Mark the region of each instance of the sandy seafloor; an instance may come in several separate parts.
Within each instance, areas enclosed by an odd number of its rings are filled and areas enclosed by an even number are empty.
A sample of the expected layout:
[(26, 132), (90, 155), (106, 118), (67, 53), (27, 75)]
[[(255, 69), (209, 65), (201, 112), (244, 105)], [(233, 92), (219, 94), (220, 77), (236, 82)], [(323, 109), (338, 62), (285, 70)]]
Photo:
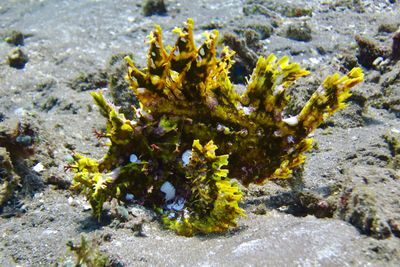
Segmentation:
[[(242, 204), (248, 215), (239, 220), (239, 227), (225, 234), (185, 238), (163, 229), (157, 221), (151, 220), (149, 212), (138, 207), (127, 207), (130, 213), (128, 222), (120, 223), (114, 205), (108, 205), (109, 213), (100, 225), (92, 215), (84, 198), (66, 189), (73, 175), (63, 169), (73, 150), (83, 152), (100, 159), (105, 149), (92, 133), (93, 128), (101, 129), (104, 124), (88, 92), (108, 85), (94, 82), (98, 76), (110, 74), (109, 60), (112, 55), (130, 53), (141, 67), (146, 61), (146, 37), (157, 23), (162, 26), (166, 43), (172, 44), (175, 37), (171, 30), (191, 17), (196, 22), (195, 39), (200, 43), (203, 30), (217, 27), (221, 34), (228, 32), (240, 35), (253, 25), (272, 25), (270, 36), (263, 36), (247, 46), (258, 56), (270, 54), (287, 55), (313, 72), (299, 83), (295, 90), (314, 91), (326, 75), (342, 70), (349, 65), (358, 66), (355, 36), (361, 35), (384, 47), (391, 47), (392, 29), (400, 26), (400, 5), (398, 1), (341, 0), (283, 1), (208, 0), (190, 1), (165, 0), (167, 13), (163, 15), (143, 16), (142, 1), (62, 0), (1, 0), (0, 5), (0, 123), (4, 129), (12, 129), (18, 121), (28, 122), (35, 130), (35, 154), (28, 159), (14, 158), (15, 171), (21, 176), (21, 185), (2, 209), (0, 215), (0, 266), (53, 266), (66, 256), (68, 240), (79, 241), (81, 233), (98, 240), (100, 250), (110, 255), (115, 266), (400, 266), (400, 207), (399, 152), (394, 147), (399, 142), (400, 128), (399, 112), (400, 64), (394, 61), (364, 69), (366, 81), (355, 88), (348, 107), (332, 118), (315, 133), (316, 148), (310, 152), (302, 174), (304, 182), (303, 195), (269, 182), (261, 187), (253, 186), (245, 190), (246, 196)], [(15, 47), (3, 40), (11, 30), (21, 31), (25, 38), (21, 48), (29, 59), (23, 69), (9, 67), (7, 56)], [(290, 25), (306, 23), (311, 30), (311, 40), (301, 41), (288, 38), (287, 29)], [(294, 18), (287, 12), (294, 4), (312, 11)], [(77, 77), (94, 74), (95, 78), (88, 80), (84, 91)], [(142, 236), (137, 234), (135, 223), (143, 220)], [(31, 169), (39, 163), (45, 168), (37, 173)]]

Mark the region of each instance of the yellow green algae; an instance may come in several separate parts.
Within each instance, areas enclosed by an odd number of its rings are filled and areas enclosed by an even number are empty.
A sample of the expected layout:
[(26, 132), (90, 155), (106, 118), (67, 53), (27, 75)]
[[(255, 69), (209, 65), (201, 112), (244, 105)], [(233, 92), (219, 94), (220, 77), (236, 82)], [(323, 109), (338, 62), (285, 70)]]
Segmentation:
[(137, 69), (129, 56), (125, 58), (129, 66), (128, 79), (131, 88), (139, 103), (139, 107), (133, 107), (135, 116), (129, 120), (99, 92), (93, 92), (92, 95), (102, 114), (107, 120), (105, 132), (98, 135), (109, 140), (109, 150), (99, 161), (75, 153), (75, 162), (70, 166), (74, 172), (74, 187), (82, 190), (92, 205), (95, 216), (100, 216), (104, 202), (114, 199), (121, 201), (134, 200), (158, 211), (164, 224), (179, 234), (189, 236), (198, 233), (209, 233), (222, 232), (237, 225), (236, 219), (245, 213), (239, 206), (242, 195), (237, 183), (247, 186), (252, 183), (261, 185), (268, 180), (290, 178), (293, 170), (304, 162), (306, 152), (312, 148), (313, 140), (309, 136), (325, 119), (345, 106), (345, 101), (351, 94), (349, 89), (363, 80), (363, 74), (360, 68), (355, 68), (343, 76), (336, 74), (327, 77), (323, 83), (314, 93), (298, 115), (289, 117), (285, 113), (285, 108), (290, 100), (287, 92), (292, 82), (310, 73), (295, 63), (290, 63), (287, 56), (278, 59), (273, 53), (266, 58), (260, 57), (243, 93), (237, 93), (228, 76), (234, 53), (225, 46), (219, 54), (217, 48), (218, 31), (204, 33), (206, 40), (197, 48), (193, 38), (193, 21), (189, 18), (184, 27), (173, 30), (179, 36), (173, 47), (163, 47), (161, 26), (157, 26), (149, 36), (148, 68)]

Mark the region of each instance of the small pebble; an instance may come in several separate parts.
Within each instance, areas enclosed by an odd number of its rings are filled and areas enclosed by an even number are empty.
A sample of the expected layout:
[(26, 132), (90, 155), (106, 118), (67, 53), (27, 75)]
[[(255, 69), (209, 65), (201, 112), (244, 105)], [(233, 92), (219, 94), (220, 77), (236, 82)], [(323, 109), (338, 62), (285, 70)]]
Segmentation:
[(73, 163), (74, 161), (74, 159), (72, 155), (68, 154), (64, 157), (64, 160), (69, 163)]
[(112, 239), (112, 234), (110, 233), (106, 233), (102, 235), (102, 239), (107, 242), (110, 242)]
[(373, 61), (372, 65), (376, 67), (377, 66), (382, 62), (383, 62), (384, 58), (383, 60), (383, 57), (378, 57)]
[(309, 60), (312, 64), (316, 64), (315, 65), (320, 63), (320, 59), (316, 58), (310, 58)]
[(187, 166), (189, 164), (192, 153), (192, 151), (190, 150), (186, 150), (182, 155), (183, 166)]
[(67, 203), (71, 206), (75, 206), (73, 205), (74, 203), (74, 201), (72, 197), (71, 196), (67, 199)]
[(140, 163), (140, 161), (137, 156), (138, 155), (132, 154), (130, 156), (130, 162), (135, 163)]
[(395, 128), (392, 128), (391, 131), (392, 133), (399, 134), (400, 132), (400, 130)]
[(56, 230), (47, 229), (43, 231), (42, 234), (43, 235), (55, 235), (59, 232)]
[(14, 110), (14, 114), (19, 117), (24, 117), (27, 113), (27, 112), (24, 108), (20, 107), (22, 108), (16, 108), (18, 109)]
[(127, 209), (123, 206), (118, 206), (116, 209), (117, 214), (122, 221), (128, 221), (129, 219), (129, 213)]
[(45, 171), (44, 165), (40, 162), (38, 163), (32, 168), (35, 172), (39, 173), (43, 171), (44, 169)]
[(86, 203), (82, 204), (82, 209), (83, 211), (87, 211), (91, 210), (91, 205), (89, 203)]
[(27, 135), (20, 135), (16, 137), (16, 142), (17, 142), (25, 146), (28, 146), (32, 144), (32, 140), (33, 141), (31, 136)]
[(24, 213), (28, 210), (28, 206), (25, 204), (21, 206), (19, 210), (23, 213)]
[(290, 126), (296, 126), (298, 124), (298, 120), (297, 116), (294, 116), (292, 117), (281, 120), (286, 123)]
[(35, 193), (33, 197), (36, 199), (42, 197), (43, 195), (43, 193)]
[(133, 201), (134, 197), (134, 195), (132, 194), (128, 194), (130, 193), (126, 194), (125, 199), (125, 200), (131, 202), (129, 201)]
[(176, 192), (175, 188), (170, 182), (166, 181), (166, 183), (165, 181), (159, 190), (165, 194), (165, 201), (169, 201), (175, 198), (175, 194)]
[(169, 204), (166, 206), (167, 208), (168, 209), (176, 211), (180, 211), (184, 208), (185, 204), (185, 200), (184, 198), (180, 198), (178, 199), (174, 202), (170, 204)]

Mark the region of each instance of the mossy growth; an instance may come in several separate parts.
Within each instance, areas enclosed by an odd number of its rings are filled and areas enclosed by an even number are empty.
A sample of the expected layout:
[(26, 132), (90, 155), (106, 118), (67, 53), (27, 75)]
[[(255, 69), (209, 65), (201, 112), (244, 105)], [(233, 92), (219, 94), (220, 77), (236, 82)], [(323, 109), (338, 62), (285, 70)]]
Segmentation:
[(20, 177), (15, 173), (13, 169), (13, 165), (9, 154), (6, 148), (0, 146), (0, 209), (11, 197), (14, 193), (20, 182)]
[(398, 130), (394, 129), (391, 129), (393, 130), (387, 132), (383, 137), (388, 145), (392, 156), (389, 162), (388, 167), (395, 169), (395, 170), (400, 169), (400, 134)]
[(297, 116), (288, 116), (284, 110), (290, 99), (287, 93), (289, 86), (297, 79), (310, 73), (295, 63), (290, 63), (287, 56), (279, 59), (275, 56), (260, 57), (244, 92), (236, 92), (228, 76), (234, 52), (225, 47), (218, 54), (217, 45), (218, 31), (204, 33), (206, 40), (197, 48), (193, 38), (193, 21), (189, 19), (183, 29), (177, 28), (173, 31), (179, 36), (174, 46), (165, 48), (162, 42), (161, 26), (157, 26), (149, 37), (148, 67), (141, 70), (137, 69), (130, 57), (125, 57), (129, 66), (128, 77), (133, 93), (139, 101), (139, 107), (134, 108), (134, 118), (129, 120), (99, 92), (93, 92), (92, 95), (102, 114), (107, 120), (105, 132), (97, 135), (108, 139), (109, 150), (103, 158), (98, 161), (75, 153), (75, 162), (70, 166), (74, 172), (74, 187), (82, 190), (92, 205), (94, 213), (100, 217), (104, 202), (113, 199), (120, 201), (136, 201), (158, 211), (165, 225), (180, 234), (188, 236), (198, 233), (222, 232), (236, 225), (236, 219), (245, 213), (238, 205), (242, 195), (236, 180), (246, 187), (249, 183), (262, 184), (269, 180), (290, 178), (294, 169), (305, 161), (304, 153), (312, 148), (312, 139), (308, 137), (326, 118), (345, 106), (344, 102), (350, 95), (350, 88), (364, 80), (361, 69), (355, 68), (343, 76), (337, 74), (327, 77)]
[(17, 47), (10, 51), (7, 57), (7, 62), (9, 66), (18, 69), (23, 69), (28, 61), (29, 60), (27, 55), (25, 54), (21, 48)]
[(66, 257), (62, 260), (62, 264), (56, 266), (71, 267), (77, 266), (94, 267), (100, 267), (111, 266), (109, 257), (107, 254), (103, 253), (99, 250), (98, 245), (96, 239), (89, 240), (82, 234), (80, 244), (75, 244), (71, 241), (68, 242), (67, 245), (71, 253), (75, 255), (75, 261), (70, 258)]
[(165, 15), (167, 12), (166, 6), (165, 5), (164, 0), (145, 0), (144, 3), (143, 8), (143, 12), (144, 16), (161, 15)]
[(24, 44), (24, 34), (18, 31), (14, 30), (11, 31), (5, 34), (5, 36), (4, 41), (15, 46), (23, 46)]
[(34, 154), (34, 147), (38, 140), (37, 131), (33, 125), (26, 121), (18, 122), (15, 128), (11, 128), (8, 124), (0, 124), (0, 213), (2, 212), (2, 208), (7, 205), (7, 202), (17, 195), (19, 190), (26, 181), (24, 178), (25, 169), (27, 169), (24, 162), (25, 159)]

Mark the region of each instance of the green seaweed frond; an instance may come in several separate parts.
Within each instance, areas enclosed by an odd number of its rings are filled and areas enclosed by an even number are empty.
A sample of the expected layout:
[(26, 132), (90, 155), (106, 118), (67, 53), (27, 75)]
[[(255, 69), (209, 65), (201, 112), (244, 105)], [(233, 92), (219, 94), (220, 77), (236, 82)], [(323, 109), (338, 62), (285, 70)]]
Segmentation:
[(98, 245), (95, 239), (89, 240), (82, 234), (80, 244), (77, 245), (70, 241), (66, 244), (68, 245), (70, 251), (74, 254), (75, 258), (74, 263), (70, 260), (64, 260), (63, 267), (70, 266), (103, 267), (109, 265), (109, 256), (104, 253), (100, 252)]

